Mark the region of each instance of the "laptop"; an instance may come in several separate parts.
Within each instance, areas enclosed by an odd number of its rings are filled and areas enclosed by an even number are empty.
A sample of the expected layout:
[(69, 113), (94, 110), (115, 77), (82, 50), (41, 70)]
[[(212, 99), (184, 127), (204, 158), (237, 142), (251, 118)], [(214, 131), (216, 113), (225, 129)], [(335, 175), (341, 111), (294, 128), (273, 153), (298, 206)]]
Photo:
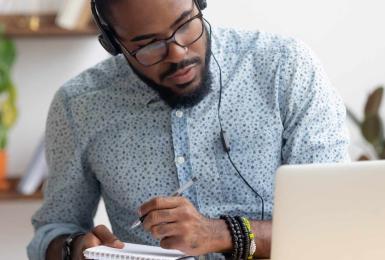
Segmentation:
[(273, 227), (271, 260), (385, 260), (385, 161), (372, 161), (346, 164), (296, 165), (282, 167), (277, 170), (273, 216)]

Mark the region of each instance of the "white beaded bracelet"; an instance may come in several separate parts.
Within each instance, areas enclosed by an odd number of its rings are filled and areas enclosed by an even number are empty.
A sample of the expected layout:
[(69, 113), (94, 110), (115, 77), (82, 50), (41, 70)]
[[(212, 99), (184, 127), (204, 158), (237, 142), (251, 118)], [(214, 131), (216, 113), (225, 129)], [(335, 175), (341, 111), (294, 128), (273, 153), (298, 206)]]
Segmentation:
[(254, 240), (255, 239), (252, 239), (250, 245), (250, 257), (251, 259), (256, 251), (256, 244)]

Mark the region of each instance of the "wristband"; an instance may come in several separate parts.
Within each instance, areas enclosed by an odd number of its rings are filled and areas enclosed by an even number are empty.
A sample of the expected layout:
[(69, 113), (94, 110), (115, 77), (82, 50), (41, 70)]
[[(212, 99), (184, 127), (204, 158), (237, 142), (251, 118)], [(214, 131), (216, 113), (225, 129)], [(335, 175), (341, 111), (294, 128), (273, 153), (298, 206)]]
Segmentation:
[(244, 234), (240, 225), (238, 222), (235, 217), (230, 217), (231, 220), (235, 228), (237, 236), (238, 242), (238, 256), (236, 259), (242, 260), (244, 259), (245, 251), (245, 245)]
[(249, 258), (250, 254), (250, 250), (251, 240), (249, 234), (249, 230), (244, 222), (243, 218), (239, 217), (241, 216), (236, 216), (235, 218), (238, 222), (241, 228), (244, 241), (244, 254), (243, 254), (241, 259), (246, 260)]
[(238, 238), (235, 227), (232, 221), (230, 216), (224, 215), (220, 216), (220, 218), (224, 220), (225, 220), (227, 226), (230, 232), (232, 240), (232, 252), (229, 254), (225, 253), (224, 255), (226, 259), (238, 260), (239, 250)]
[(72, 234), (67, 237), (64, 243), (63, 248), (62, 256), (63, 260), (71, 260), (72, 247), (73, 242), (76, 238), (80, 236), (85, 235), (85, 233), (83, 232), (78, 232), (73, 234)]
[(252, 259), (254, 254), (256, 250), (256, 246), (255, 239), (254, 241), (255, 236), (252, 231), (250, 222), (248, 218), (244, 217), (242, 217), (243, 222), (245, 225), (248, 231), (250, 240), (250, 244), (249, 255), (248, 259)]

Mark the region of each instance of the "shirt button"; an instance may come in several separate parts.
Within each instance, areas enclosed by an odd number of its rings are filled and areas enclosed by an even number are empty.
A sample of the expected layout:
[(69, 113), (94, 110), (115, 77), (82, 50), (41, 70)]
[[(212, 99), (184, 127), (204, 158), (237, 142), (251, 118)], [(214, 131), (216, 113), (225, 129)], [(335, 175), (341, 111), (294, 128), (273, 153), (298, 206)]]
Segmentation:
[(177, 157), (175, 160), (175, 161), (177, 165), (181, 165), (181, 164), (185, 163), (185, 158), (183, 157)]
[(183, 117), (183, 111), (177, 110), (176, 112), (176, 116), (179, 118)]

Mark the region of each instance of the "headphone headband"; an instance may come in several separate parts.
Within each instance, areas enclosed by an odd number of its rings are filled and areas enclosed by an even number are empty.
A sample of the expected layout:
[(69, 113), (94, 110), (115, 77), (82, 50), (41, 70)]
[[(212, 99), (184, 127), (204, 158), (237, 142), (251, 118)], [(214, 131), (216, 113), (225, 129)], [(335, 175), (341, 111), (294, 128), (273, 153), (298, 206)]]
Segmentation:
[[(98, 13), (98, 8), (97, 1), (101, 1), (99, 0), (91, 0), (91, 9), (94, 21), (98, 28), (100, 32), (99, 36), (98, 34), (98, 39), (103, 48), (112, 55), (115, 56), (121, 53), (122, 53), (122, 51), (120, 45), (116, 42), (115, 37), (113, 32), (106, 21), (101, 16), (99, 11)], [(197, 5), (200, 10), (204, 10), (207, 6), (207, 1), (205, 0), (193, 0)]]
[(200, 10), (204, 10), (207, 6), (207, 1), (205, 0), (198, 0), (197, 3), (200, 9)]

